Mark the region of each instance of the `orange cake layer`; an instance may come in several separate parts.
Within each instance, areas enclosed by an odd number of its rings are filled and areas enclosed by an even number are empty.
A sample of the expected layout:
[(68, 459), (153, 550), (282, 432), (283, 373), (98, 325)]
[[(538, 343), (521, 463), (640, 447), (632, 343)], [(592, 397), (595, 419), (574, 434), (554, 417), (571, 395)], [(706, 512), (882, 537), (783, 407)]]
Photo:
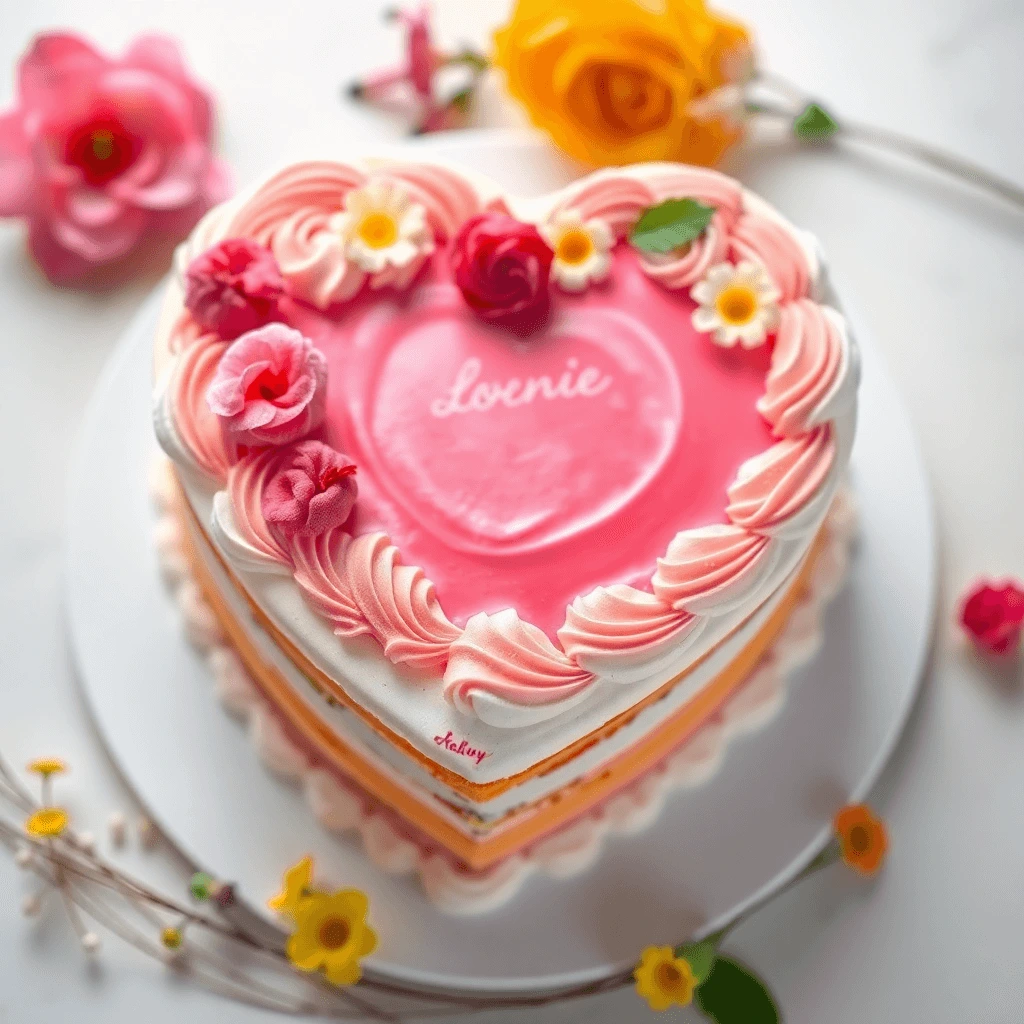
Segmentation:
[[(608, 737), (631, 721), (644, 709), (662, 698), (714, 653), (719, 645), (709, 649), (687, 667), (645, 698), (593, 731), (523, 771), (489, 782), (473, 782), (434, 761), (385, 725), (367, 709), (351, 699), (342, 686), (313, 664), (275, 624), (252, 598), (210, 540), (183, 493), (180, 493), (180, 504), (193, 526), (200, 534), (239, 594), (245, 600), (257, 622), (307, 679), (330, 701), (338, 702), (360, 717), (369, 727), (447, 786), (471, 800), (482, 802), (508, 791), (530, 778), (547, 774), (565, 764), (594, 744)], [(805, 581), (822, 543), (820, 530), (789, 592), (771, 617), (730, 665), (726, 674), (737, 664), (752, 666), (771, 644), (784, 625), (790, 610), (803, 591)], [(218, 588), (194, 552), (192, 557), (205, 590), (215, 593)], [(754, 612), (719, 642), (724, 643), (753, 616)]]
[[(278, 671), (266, 663), (218, 589), (211, 574), (194, 548), (189, 553), (195, 575), (230, 641), (235, 646), (258, 686), (296, 735), (300, 736), (315, 757), (321, 758), (474, 869), (483, 869), (516, 852), (555, 828), (586, 812), (666, 757), (704, 723), (738, 689), (783, 627), (802, 595), (821, 541), (819, 536), (799, 574), (769, 619), (724, 671), (663, 723), (598, 771), (527, 807), (510, 813), (493, 836), (473, 837), (458, 829), (427, 804), (414, 797), (354, 751), (310, 709)], [(596, 742), (629, 719), (623, 715), (573, 746), (578, 750)], [(627, 714), (629, 718), (678, 683), (681, 676), (670, 681)], [(472, 791), (494, 787), (469, 785), (460, 777), (440, 769), (434, 775), (452, 775)], [(512, 784), (535, 773), (531, 772), (501, 782)], [(402, 750), (414, 750), (402, 740)], [(268, 630), (278, 643), (277, 631)]]

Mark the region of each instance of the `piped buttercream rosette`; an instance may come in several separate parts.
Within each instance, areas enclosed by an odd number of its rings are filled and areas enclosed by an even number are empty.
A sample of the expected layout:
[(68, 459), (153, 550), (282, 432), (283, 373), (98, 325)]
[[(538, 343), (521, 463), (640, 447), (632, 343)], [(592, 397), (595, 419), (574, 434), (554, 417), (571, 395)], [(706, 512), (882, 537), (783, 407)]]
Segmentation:
[[(222, 486), (214, 501), (214, 534), (223, 551), (241, 567), (291, 573), (308, 604), (342, 638), (373, 636), (390, 661), (441, 676), (445, 693), (458, 709), (496, 726), (523, 726), (550, 718), (581, 702), (601, 681), (629, 684), (665, 677), (686, 667), (687, 650), (712, 628), (755, 611), (795, 572), (822, 522), (850, 446), (859, 367), (857, 353), (840, 313), (817, 300), (820, 272), (814, 244), (729, 178), (707, 169), (654, 164), (596, 173), (560, 193), (546, 209), (540, 226), (602, 225), (617, 241), (626, 237), (645, 209), (670, 198), (689, 197), (715, 210), (702, 234), (675, 252), (635, 254), (643, 271), (664, 288), (689, 292), (719, 266), (756, 267), (773, 307), (762, 321), (772, 347), (766, 389), (757, 407), (778, 440), (741, 466), (729, 490), (724, 522), (682, 531), (671, 541), (645, 589), (621, 584), (598, 588), (573, 600), (554, 639), (510, 610), (472, 615), (463, 628), (449, 620), (424, 570), (403, 564), (400, 553), (383, 532), (352, 536), (347, 522), (312, 518), (323, 527), (289, 531), (268, 520), (264, 500), (286, 453), (234, 450), (205, 398), (228, 344), (196, 330), (186, 313), (172, 321), (167, 347), (174, 354), (158, 400), (158, 433), (172, 458)], [(367, 284), (406, 287), (435, 250), (452, 239), (467, 220), (505, 205), (484, 199), (474, 184), (453, 170), (424, 164), (350, 165), (320, 162), (295, 165), (200, 227), (207, 247), (227, 238), (247, 238), (273, 252), (291, 295), (322, 309), (351, 298)]]

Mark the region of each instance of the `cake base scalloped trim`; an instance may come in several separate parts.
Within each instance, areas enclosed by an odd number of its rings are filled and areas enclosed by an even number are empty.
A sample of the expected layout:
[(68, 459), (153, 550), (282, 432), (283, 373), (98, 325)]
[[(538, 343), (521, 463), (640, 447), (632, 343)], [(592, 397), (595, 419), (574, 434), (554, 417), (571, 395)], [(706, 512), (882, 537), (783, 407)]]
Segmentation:
[(664, 802), (674, 791), (700, 786), (716, 773), (731, 738), (759, 729), (782, 708), (790, 675), (814, 656), (822, 640), (822, 611), (845, 581), (856, 516), (848, 490), (840, 489), (826, 517), (826, 540), (813, 567), (806, 590), (771, 649), (765, 653), (737, 694), (675, 752), (591, 811), (488, 870), (471, 872), (439, 853), (419, 846), (395, 830), (387, 813), (364, 794), (351, 792), (334, 775), (320, 768), (289, 737), (224, 634), (216, 616), (191, 572), (179, 523), (173, 511), (175, 488), (169, 461), (160, 458), (153, 467), (152, 492), (158, 515), (154, 536), (161, 569), (182, 614), (186, 637), (206, 658), (220, 703), (245, 725), (259, 757), (270, 771), (298, 785), (320, 825), (335, 833), (357, 833), (370, 860), (386, 874), (416, 874), (428, 898), (442, 910), (459, 915), (488, 911), (509, 900), (535, 871), (560, 879), (583, 872), (598, 859), (607, 836), (639, 832), (656, 821)]

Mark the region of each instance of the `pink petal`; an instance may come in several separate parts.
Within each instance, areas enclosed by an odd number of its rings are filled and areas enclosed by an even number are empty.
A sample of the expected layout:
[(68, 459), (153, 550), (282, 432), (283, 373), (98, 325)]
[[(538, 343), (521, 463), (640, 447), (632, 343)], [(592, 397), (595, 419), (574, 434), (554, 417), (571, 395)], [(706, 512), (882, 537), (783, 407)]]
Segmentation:
[(131, 200), (145, 208), (155, 210), (175, 209), (188, 205), (199, 197), (202, 188), (204, 165), (208, 158), (204, 147), (196, 142), (168, 154), (160, 171), (152, 182), (134, 191)]
[(113, 224), (124, 211), (125, 204), (100, 190), (91, 187), (83, 183), (72, 188), (68, 193), (65, 204), (65, 214), (83, 229), (104, 228)]
[(148, 222), (148, 218), (144, 211), (123, 206), (119, 216), (103, 226), (83, 226), (60, 214), (54, 217), (50, 225), (54, 238), (58, 244), (95, 264), (106, 263), (130, 252), (138, 242)]
[(208, 95), (190, 76), (182, 58), (181, 52), (175, 40), (169, 37), (157, 34), (145, 34), (135, 39), (124, 55), (123, 62), (126, 66), (144, 67), (174, 82), (188, 95), (191, 105), (193, 126), (197, 135), (207, 143), (211, 141), (213, 118), (212, 104)]
[(23, 116), (20, 111), (15, 110), (0, 116), (0, 216), (11, 217), (27, 215), (32, 210), (33, 187), (33, 168), (28, 141), (24, 131)]
[(51, 282), (58, 285), (70, 285), (78, 283), (94, 269), (94, 264), (80, 255), (70, 251), (60, 245), (52, 235), (45, 221), (33, 219), (30, 223), (29, 240), (29, 249), (37, 263)]
[(96, 74), (109, 63), (108, 59), (82, 37), (68, 33), (50, 33), (36, 36), (18, 66), (18, 93), (23, 104), (33, 106), (49, 94), (60, 91), (68, 82), (85, 74)]

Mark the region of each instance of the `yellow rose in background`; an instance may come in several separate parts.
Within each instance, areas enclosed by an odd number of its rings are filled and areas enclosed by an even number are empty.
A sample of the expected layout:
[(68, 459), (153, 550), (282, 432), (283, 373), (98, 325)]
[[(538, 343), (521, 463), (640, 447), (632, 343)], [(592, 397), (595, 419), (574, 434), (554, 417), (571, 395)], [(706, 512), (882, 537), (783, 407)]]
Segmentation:
[(549, 133), (555, 143), (573, 157), (598, 166), (665, 159), (711, 165), (741, 136), (741, 124), (727, 111), (718, 111), (708, 95), (745, 79), (751, 66), (750, 39), (743, 26), (708, 12), (702, 0), (517, 0), (510, 22), (495, 34), (495, 64), (504, 70), (511, 94), (524, 104), (534, 124)]

